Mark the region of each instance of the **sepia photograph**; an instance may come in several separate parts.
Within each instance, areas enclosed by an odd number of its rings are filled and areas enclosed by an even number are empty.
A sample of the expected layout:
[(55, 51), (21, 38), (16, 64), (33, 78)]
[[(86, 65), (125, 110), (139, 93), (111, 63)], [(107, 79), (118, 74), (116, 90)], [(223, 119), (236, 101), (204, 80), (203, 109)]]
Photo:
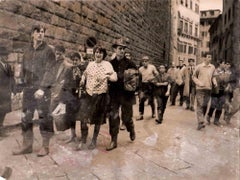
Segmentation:
[(0, 0), (0, 180), (170, 180), (238, 180), (240, 176), (240, 30), (240, 0)]

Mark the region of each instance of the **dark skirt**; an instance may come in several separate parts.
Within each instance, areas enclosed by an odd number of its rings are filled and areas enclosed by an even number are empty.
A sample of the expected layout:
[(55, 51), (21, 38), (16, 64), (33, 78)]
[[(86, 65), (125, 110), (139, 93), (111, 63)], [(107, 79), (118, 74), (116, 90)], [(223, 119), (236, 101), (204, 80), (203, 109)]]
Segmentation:
[(83, 96), (85, 97), (81, 97), (80, 102), (80, 107), (77, 115), (77, 119), (79, 119), (82, 123), (99, 124), (97, 125), (106, 123), (106, 117), (107, 107), (109, 103), (109, 95), (106, 93), (102, 93), (104, 94), (95, 94), (92, 96), (91, 96), (87, 94)]

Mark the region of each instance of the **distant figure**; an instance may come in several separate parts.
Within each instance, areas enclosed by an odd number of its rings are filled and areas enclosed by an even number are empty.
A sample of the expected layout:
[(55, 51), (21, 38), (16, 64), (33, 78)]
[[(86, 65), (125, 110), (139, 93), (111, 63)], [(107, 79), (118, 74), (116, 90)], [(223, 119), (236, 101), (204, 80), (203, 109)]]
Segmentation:
[(168, 74), (167, 72), (166, 74), (166, 66), (164, 65), (160, 65), (159, 68), (159, 73), (156, 77), (154, 91), (154, 97), (156, 98), (157, 104), (157, 113), (158, 117), (155, 121), (159, 124), (161, 124), (163, 120), (164, 113), (166, 108), (166, 106), (170, 92), (170, 78)]
[(181, 74), (181, 70), (186, 66), (183, 64), (183, 60), (179, 60), (179, 66), (177, 66), (175, 73), (176, 73), (175, 76), (176, 79), (175, 80), (176, 83), (174, 85), (173, 90), (172, 105), (175, 105), (175, 102), (178, 94), (178, 92), (180, 96), (180, 100), (179, 105), (182, 106), (183, 104), (184, 98), (183, 94), (184, 88), (184, 84)]
[(175, 95), (175, 91), (176, 83), (178, 68), (177, 70), (176, 66), (174, 62), (172, 62), (167, 72), (170, 78), (170, 83), (171, 87), (170, 92), (170, 100), (171, 106), (175, 106), (175, 102), (176, 100)]
[(0, 136), (4, 134), (3, 133), (1, 129), (3, 128), (3, 122), (6, 114), (11, 111), (11, 92), (13, 92), (15, 82), (13, 77), (13, 73), (11, 69), (11, 67), (7, 62), (8, 55), (9, 53), (6, 47), (5, 47), (1, 45), (0, 48)]
[(183, 94), (186, 100), (186, 109), (188, 110), (194, 111), (194, 105), (196, 92), (196, 88), (195, 84), (192, 79), (193, 73), (195, 70), (195, 66), (194, 64), (195, 60), (193, 59), (189, 59), (188, 62), (189, 63), (188, 66), (182, 68), (181, 70), (181, 74), (184, 84), (184, 89)]

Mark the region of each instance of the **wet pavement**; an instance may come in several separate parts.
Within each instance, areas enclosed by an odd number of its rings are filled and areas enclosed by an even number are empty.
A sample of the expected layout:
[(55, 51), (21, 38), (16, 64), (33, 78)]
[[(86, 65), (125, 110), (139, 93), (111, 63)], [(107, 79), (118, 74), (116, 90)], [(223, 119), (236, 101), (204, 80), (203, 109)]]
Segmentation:
[[(43, 157), (37, 157), (36, 154), (41, 145), (41, 139), (37, 125), (34, 129), (35, 139), (32, 154), (16, 156), (12, 156), (12, 150), (20, 147), (22, 140), (20, 126), (15, 126), (20, 120), (21, 112), (15, 111), (8, 114), (5, 120), (5, 125), (8, 125), (8, 136), (4, 138), (0, 137), (0, 166), (10, 166), (13, 170), (12, 175), (10, 179), (25, 180), (33, 180), (52, 179), (63, 180), (67, 179), (74, 180), (84, 179), (109, 180), (132, 180), (183, 179), (235, 180), (239, 180), (240, 162), (240, 155), (239, 151), (240, 147), (239, 129), (240, 113), (234, 116), (229, 126), (221, 119), (222, 126), (218, 127), (212, 124), (200, 131), (196, 131), (197, 123), (194, 112), (184, 110), (184, 107), (176, 106), (167, 106), (166, 111), (162, 125), (155, 125), (155, 120), (151, 118), (150, 106), (145, 106), (146, 110), (144, 116), (144, 120), (140, 121), (135, 120), (138, 115), (138, 106), (134, 105), (134, 119), (136, 130), (136, 140), (131, 142), (127, 131), (120, 131), (118, 139), (118, 147), (112, 151), (104, 150), (111, 140), (108, 131), (108, 124), (102, 125), (99, 136), (96, 150), (73, 151), (74, 144), (65, 144), (64, 141), (70, 137), (70, 131), (61, 132), (57, 132), (51, 141), (50, 148), (50, 155)], [(88, 144), (92, 136), (93, 126), (90, 126)], [(78, 137), (80, 134), (78, 122)], [(10, 128), (9, 125), (15, 125)]]

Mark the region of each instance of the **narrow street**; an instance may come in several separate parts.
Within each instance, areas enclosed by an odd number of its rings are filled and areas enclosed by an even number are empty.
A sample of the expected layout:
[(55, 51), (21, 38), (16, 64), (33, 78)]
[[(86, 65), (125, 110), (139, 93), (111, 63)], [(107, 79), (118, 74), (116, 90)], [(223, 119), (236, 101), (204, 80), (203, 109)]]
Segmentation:
[[(13, 128), (9, 128), (7, 137), (1, 138), (0, 143), (1, 148), (0, 153), (0, 162), (1, 166), (8, 166), (13, 169), (13, 173), (10, 179), (27, 180), (34, 180), (53, 179), (62, 180), (69, 179), (73, 180), (86, 179), (91, 179), (111, 180), (115, 179), (122, 180), (128, 179), (129, 180), (139, 179), (143, 180), (152, 179), (185, 179), (234, 180), (239, 179), (239, 167), (240, 163), (239, 154), (240, 141), (239, 136), (239, 112), (233, 119), (229, 126), (221, 119), (222, 126), (218, 127), (212, 124), (200, 131), (196, 130), (197, 125), (194, 112), (185, 110), (184, 107), (176, 106), (167, 106), (163, 124), (159, 125), (155, 125), (155, 120), (151, 118), (150, 106), (145, 106), (146, 110), (144, 117), (145, 119), (141, 121), (135, 121), (138, 114), (138, 105), (134, 105), (134, 119), (136, 130), (136, 140), (132, 143), (129, 138), (129, 134), (125, 131), (120, 131), (118, 139), (118, 148), (109, 152), (104, 149), (110, 141), (107, 124), (102, 126), (98, 140), (97, 149), (93, 150), (73, 151), (74, 144), (64, 144), (64, 142), (70, 135), (70, 131), (62, 132), (57, 132), (51, 142), (49, 155), (45, 157), (40, 158), (36, 156), (37, 151), (41, 145), (41, 139), (37, 125), (34, 130), (35, 135), (34, 148), (34, 153), (26, 155), (16, 156), (12, 156), (12, 150), (19, 147), (22, 141), (20, 126)], [(15, 124), (20, 122), (20, 112), (16, 111), (8, 114), (5, 120), (5, 125)], [(88, 144), (92, 135), (93, 127), (91, 125), (90, 130)], [(78, 135), (80, 134), (78, 123)]]

